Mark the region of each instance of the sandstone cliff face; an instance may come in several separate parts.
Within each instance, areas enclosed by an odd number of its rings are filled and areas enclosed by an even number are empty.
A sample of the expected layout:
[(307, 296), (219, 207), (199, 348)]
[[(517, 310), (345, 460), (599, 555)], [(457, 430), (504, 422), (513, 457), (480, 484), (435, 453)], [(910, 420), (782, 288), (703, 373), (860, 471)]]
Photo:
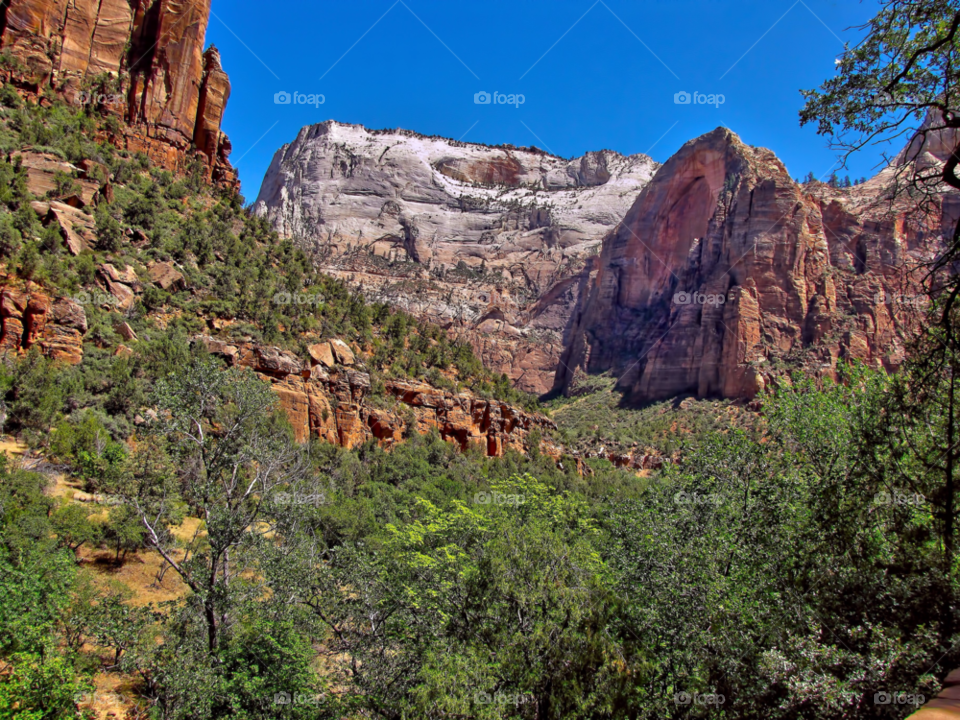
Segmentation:
[(302, 129), (296, 140), (278, 151), (262, 185), (254, 211), (269, 219), (282, 236), (304, 238), (317, 249), (320, 265), (331, 274), (363, 285), (365, 294), (447, 327), (452, 333), (470, 341), (488, 367), (507, 374), (519, 388), (539, 394), (550, 389), (564, 334), (579, 294), (579, 274), (593, 259), (601, 239), (622, 217), (658, 166), (643, 155), (626, 157), (610, 151), (594, 152), (570, 161), (533, 149), (488, 147), (401, 131), (374, 131), (330, 121)]
[(0, 354), (25, 352), (36, 346), (47, 356), (71, 364), (79, 364), (82, 360), (82, 339), (87, 330), (87, 321), (83, 307), (71, 298), (51, 298), (37, 287), (18, 289), (3, 286), (0, 290)]
[(237, 175), (226, 160), (231, 146), (219, 128), (229, 93), (229, 81), (220, 66), (219, 55), (214, 48), (203, 54), (203, 43), (210, 12), (210, 0), (9, 0), (0, 14), (0, 51), (11, 59), (2, 74), (27, 93), (38, 93), (51, 86), (70, 102), (96, 104), (105, 114), (113, 114), (126, 122), (120, 136), (110, 139), (131, 152), (145, 152), (157, 163), (171, 170), (182, 170), (196, 156), (205, 162), (211, 179), (225, 186), (238, 187)]
[(311, 347), (311, 358), (305, 361), (288, 351), (245, 343), (232, 344), (202, 335), (195, 340), (203, 343), (208, 351), (225, 359), (232, 365), (252, 368), (262, 379), (270, 380), (300, 442), (316, 437), (351, 449), (373, 438), (387, 448), (408, 435), (436, 429), (444, 439), (455, 442), (464, 450), (472, 446), (491, 456), (500, 456), (509, 447), (525, 453), (529, 448), (529, 435), (535, 428), (555, 429), (555, 424), (547, 418), (495, 400), (483, 400), (468, 393), (454, 394), (419, 382), (385, 381), (386, 397), (375, 404), (371, 395), (370, 377), (356, 362), (352, 351), (340, 340)]
[(692, 393), (700, 396), (751, 397), (792, 368), (802, 367), (822, 375), (834, 375), (839, 359), (857, 359), (893, 370), (903, 359), (903, 336), (922, 313), (922, 298), (903, 267), (930, 255), (939, 240), (941, 228), (916, 225), (878, 201), (878, 183), (842, 192), (823, 185), (797, 186), (771, 151), (746, 146), (729, 130), (719, 129), (687, 144), (659, 170), (621, 223), (605, 240), (597, 268), (583, 277), (587, 288), (571, 325), (568, 344), (556, 373), (556, 389), (567, 391), (578, 372), (613, 372), (631, 400), (643, 402)]

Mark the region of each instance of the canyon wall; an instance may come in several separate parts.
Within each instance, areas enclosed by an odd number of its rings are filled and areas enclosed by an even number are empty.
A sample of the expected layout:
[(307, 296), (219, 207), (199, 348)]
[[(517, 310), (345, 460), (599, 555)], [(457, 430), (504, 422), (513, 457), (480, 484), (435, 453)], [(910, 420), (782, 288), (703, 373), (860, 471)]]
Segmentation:
[(121, 123), (108, 139), (125, 150), (147, 153), (156, 164), (175, 171), (184, 171), (193, 160), (201, 160), (211, 181), (238, 189), (239, 181), (227, 158), (232, 147), (220, 127), (231, 88), (215, 47), (204, 52), (203, 44), (210, 13), (210, 0), (8, 0), (0, 11), (0, 76), (26, 94), (40, 97), (49, 87), (70, 103), (93, 106), (102, 114), (115, 116)]
[(584, 289), (568, 330), (569, 341), (556, 372), (555, 390), (570, 392), (581, 373), (613, 372), (630, 401), (645, 402), (691, 393), (701, 397), (749, 398), (800, 367), (813, 374), (834, 377), (840, 360), (860, 360), (871, 366), (895, 369), (904, 359), (904, 340), (922, 316), (925, 301), (916, 279), (906, 270), (932, 257), (941, 243), (940, 218), (911, 218), (886, 202), (882, 175), (856, 188), (841, 190), (819, 183), (798, 186), (772, 152), (743, 144), (730, 130), (720, 128), (687, 144), (660, 169), (615, 230), (605, 238), (597, 267), (583, 276)]
[(601, 238), (619, 221), (658, 166), (648, 157), (599, 150), (568, 161), (534, 148), (494, 147), (420, 135), (403, 130), (377, 131), (330, 121), (303, 128), (294, 142), (277, 151), (261, 188), (254, 212), (269, 219), (281, 235), (294, 238), (315, 251), (315, 259), (326, 272), (363, 287), (364, 294), (446, 327), (453, 336), (469, 341), (487, 366), (510, 377), (518, 388), (539, 394), (550, 389), (572, 310), (578, 301), (580, 272), (594, 261)]

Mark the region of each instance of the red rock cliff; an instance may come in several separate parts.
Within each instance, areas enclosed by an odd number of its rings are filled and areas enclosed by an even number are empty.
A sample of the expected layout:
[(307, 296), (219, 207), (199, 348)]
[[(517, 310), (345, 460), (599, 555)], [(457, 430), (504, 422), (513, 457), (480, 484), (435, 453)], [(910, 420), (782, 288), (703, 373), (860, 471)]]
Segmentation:
[(692, 393), (700, 396), (751, 397), (792, 366), (832, 376), (840, 358), (860, 359), (874, 366), (896, 367), (903, 358), (903, 335), (921, 314), (922, 299), (903, 268), (928, 255), (939, 241), (940, 228), (913, 224), (906, 217), (889, 212), (878, 199), (881, 189), (876, 181), (845, 192), (822, 185), (798, 186), (771, 151), (745, 146), (730, 130), (718, 129), (687, 144), (659, 170), (618, 227), (605, 238), (598, 264), (584, 279), (583, 300), (568, 329), (567, 344), (556, 376), (555, 389), (567, 391), (578, 372), (613, 372), (631, 400), (643, 402)]
[(0, 355), (26, 351), (36, 346), (47, 356), (72, 364), (80, 364), (83, 355), (82, 340), (87, 330), (87, 322), (84, 308), (72, 298), (51, 298), (36, 285), (21, 289), (8, 286), (0, 286)]
[(26, 92), (39, 93), (50, 86), (72, 103), (95, 103), (104, 113), (118, 115), (126, 124), (120, 136), (111, 139), (132, 152), (144, 151), (157, 163), (171, 170), (183, 170), (195, 156), (207, 165), (209, 178), (223, 185), (238, 187), (237, 176), (227, 160), (230, 144), (219, 128), (231, 86), (215, 49), (202, 50), (210, 12), (210, 0), (9, 0), (0, 14), (0, 50), (8, 59), (2, 75)]
[(370, 378), (345, 342), (334, 340), (312, 346), (310, 359), (305, 361), (293, 353), (278, 348), (241, 342), (235, 344), (199, 335), (194, 341), (201, 342), (211, 353), (223, 358), (231, 365), (250, 368), (272, 384), (300, 442), (317, 437), (350, 449), (372, 439), (387, 447), (399, 442), (407, 435), (435, 430), (446, 440), (457, 443), (463, 450), (474, 447), (489, 456), (501, 456), (508, 447), (523, 452), (529, 451), (530, 435), (534, 430), (556, 429), (556, 425), (545, 416), (497, 401), (478, 398), (468, 392), (454, 393), (414, 381), (385, 380), (384, 394), (379, 402), (372, 402)]

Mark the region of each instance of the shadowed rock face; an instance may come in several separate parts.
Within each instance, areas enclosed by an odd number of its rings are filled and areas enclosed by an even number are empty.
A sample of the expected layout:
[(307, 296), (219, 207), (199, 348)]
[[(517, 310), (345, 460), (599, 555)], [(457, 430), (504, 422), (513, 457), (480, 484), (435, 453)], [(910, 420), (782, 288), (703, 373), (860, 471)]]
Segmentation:
[(320, 265), (331, 274), (363, 285), (365, 294), (447, 327), (452, 334), (468, 340), (490, 368), (507, 374), (519, 388), (540, 394), (550, 389), (572, 310), (579, 296), (579, 275), (594, 259), (601, 238), (620, 220), (657, 167), (650, 158), (600, 151), (569, 161), (535, 149), (497, 148), (417, 135), (406, 131), (373, 131), (332, 121), (304, 128), (294, 142), (279, 149), (266, 175), (255, 207), (283, 236), (301, 238), (317, 249)]
[(894, 369), (903, 358), (903, 336), (922, 313), (922, 300), (905, 267), (930, 256), (940, 242), (940, 221), (932, 228), (888, 209), (881, 201), (882, 186), (875, 181), (851, 190), (836, 190), (824, 185), (798, 186), (771, 151), (745, 146), (730, 130), (718, 129), (687, 144), (658, 171), (619, 226), (606, 237), (597, 268), (588, 274), (556, 377), (556, 390), (568, 390), (577, 372), (614, 372), (631, 400), (643, 402), (692, 393), (702, 397), (750, 398), (785, 372), (787, 365), (833, 376), (839, 359), (856, 359)]
[[(105, 114), (112, 114), (125, 121), (121, 136), (112, 140), (129, 150), (145, 152), (157, 163), (171, 170), (182, 170), (195, 157), (193, 145), (200, 151), (197, 155), (208, 166), (211, 179), (225, 186), (238, 187), (238, 178), (226, 159), (231, 145), (219, 128), (229, 93), (229, 81), (220, 66), (219, 54), (213, 48), (204, 55), (203, 44), (210, 13), (210, 0), (9, 0), (5, 13), (0, 15), (0, 49), (14, 61), (3, 71), (4, 79), (13, 81), (22, 91), (38, 93), (51, 86), (71, 103), (96, 103)], [(106, 76), (113, 76), (107, 84), (101, 82)]]

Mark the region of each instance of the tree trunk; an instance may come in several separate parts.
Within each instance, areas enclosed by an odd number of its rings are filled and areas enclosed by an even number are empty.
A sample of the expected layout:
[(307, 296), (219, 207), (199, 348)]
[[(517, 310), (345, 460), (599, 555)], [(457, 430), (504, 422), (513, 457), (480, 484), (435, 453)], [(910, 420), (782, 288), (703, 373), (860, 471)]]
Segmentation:
[(208, 599), (205, 603), (205, 614), (208, 627), (208, 650), (212, 653), (216, 651), (218, 642), (217, 631), (217, 620), (215, 608), (212, 599)]
[(954, 529), (955, 511), (954, 463), (956, 454), (955, 391), (955, 375), (952, 364), (949, 370), (947, 450), (945, 472), (944, 545), (944, 570), (948, 588), (944, 592), (943, 645), (949, 648), (954, 631), (953, 602), (953, 580), (955, 557)]

